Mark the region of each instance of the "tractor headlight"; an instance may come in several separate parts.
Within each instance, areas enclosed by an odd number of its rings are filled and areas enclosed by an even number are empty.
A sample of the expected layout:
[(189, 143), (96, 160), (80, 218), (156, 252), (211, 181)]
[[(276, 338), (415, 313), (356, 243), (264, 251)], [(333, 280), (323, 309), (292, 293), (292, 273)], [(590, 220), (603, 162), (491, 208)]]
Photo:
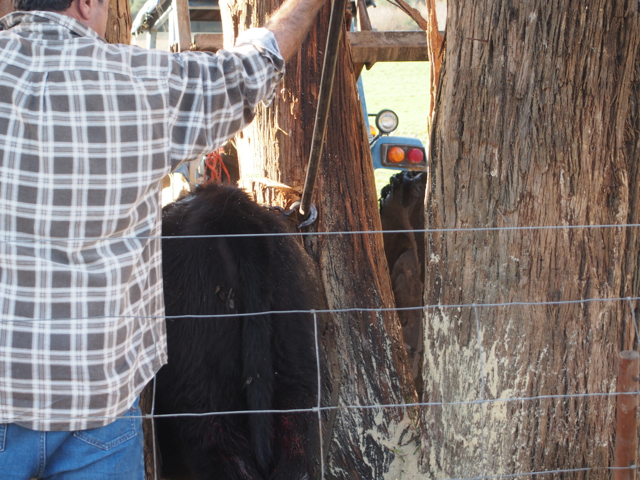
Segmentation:
[(396, 130), (399, 122), (398, 117), (393, 111), (389, 110), (381, 110), (376, 116), (376, 125), (379, 131), (383, 133), (388, 134)]

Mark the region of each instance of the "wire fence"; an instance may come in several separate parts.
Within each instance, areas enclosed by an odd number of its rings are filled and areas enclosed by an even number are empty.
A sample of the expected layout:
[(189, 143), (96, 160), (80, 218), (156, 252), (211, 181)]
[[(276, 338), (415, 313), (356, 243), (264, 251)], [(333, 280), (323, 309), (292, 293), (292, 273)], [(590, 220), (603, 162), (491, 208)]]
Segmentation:
[[(447, 480), (470, 480), (515, 478), (519, 477), (624, 470), (639, 470), (640, 466), (618, 467), (606, 466), (551, 470), (506, 474), (486, 474), (485, 406), (492, 404), (560, 399), (591, 398), (604, 398), (625, 395), (640, 395), (640, 391), (619, 393), (610, 392), (573, 393), (499, 398), (486, 398), (486, 377), (482, 344), (482, 326), (478, 310), (483, 308), (554, 306), (584, 304), (603, 302), (628, 302), (636, 336), (636, 344), (640, 344), (640, 330), (633, 303), (640, 300), (639, 296), (609, 298), (586, 298), (567, 300), (526, 302), (521, 301), (494, 303), (486, 303), (423, 305), (413, 307), (375, 308), (346, 308), (319, 310), (296, 310), (207, 315), (186, 315), (155, 317), (124, 316), (56, 318), (55, 321), (86, 321), (125, 318), (141, 318), (162, 321), (166, 319), (205, 318), (213, 320), (223, 318), (302, 313), (313, 314), (317, 373), (318, 398), (315, 406), (302, 409), (270, 410), (252, 410), (194, 413), (155, 414), (155, 381), (154, 386), (151, 413), (143, 415), (128, 417), (149, 420), (160, 418), (205, 417), (228, 415), (298, 413), (313, 413), (317, 415), (320, 440), (320, 458), (321, 474), (324, 479), (326, 470), (322, 430), (322, 413), (337, 410), (401, 409), (414, 408), (435, 408), (478, 405), (482, 408), (480, 451), (481, 463), (480, 468), (481, 474), (475, 477), (451, 478)], [(322, 406), (322, 381), (318, 327), (318, 314), (357, 313), (368, 312), (372, 313), (414, 311), (418, 310), (426, 313), (433, 309), (444, 310), (470, 308), (474, 314), (481, 380), (480, 397), (474, 400), (431, 402), (410, 402), (390, 404)], [(557, 230), (638, 228), (640, 224), (623, 224), (619, 225), (576, 225), (507, 227), (454, 228), (404, 230), (313, 232), (217, 235), (207, 235), (164, 237), (120, 237), (116, 240), (180, 240), (189, 239), (286, 236), (327, 236), (364, 235), (398, 233), (456, 233)], [(0, 243), (24, 243), (23, 239), (8, 240), (0, 238)], [(156, 446), (154, 442), (153, 449), (154, 464), (158, 466)], [(96, 241), (96, 238), (73, 239), (72, 242)], [(39, 242), (60, 243), (63, 239), (50, 239)], [(119, 417), (96, 416), (95, 419), (111, 420)], [(43, 319), (21, 319), (20, 321), (40, 321)], [(52, 418), (50, 420), (68, 420), (69, 416), (62, 419)]]
[[(460, 227), (428, 229), (380, 230), (338, 231), (310, 232), (257, 233), (245, 234), (190, 235), (161, 237), (142, 235), (117, 237), (116, 241), (129, 240), (174, 240), (220, 238), (249, 238), (299, 236), (345, 236), (400, 233), (464, 233), (487, 232), (516, 231), (574, 230), (639, 228), (640, 224), (596, 224), (592, 225), (567, 225), (545, 226), (522, 226), (500, 227)], [(12, 240), (0, 238), (0, 243), (18, 243), (22, 245), (24, 242), (39, 243), (61, 243), (68, 244), (72, 242), (93, 242), (104, 238), (98, 237), (82, 237), (71, 239), (66, 238), (36, 239), (26, 237)]]

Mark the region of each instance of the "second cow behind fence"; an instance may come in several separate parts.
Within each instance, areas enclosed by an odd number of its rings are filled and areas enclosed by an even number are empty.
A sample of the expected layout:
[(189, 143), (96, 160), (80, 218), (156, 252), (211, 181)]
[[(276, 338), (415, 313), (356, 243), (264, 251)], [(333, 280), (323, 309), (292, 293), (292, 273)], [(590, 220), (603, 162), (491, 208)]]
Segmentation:
[[(198, 413), (255, 410), (284, 410), (313, 408), (317, 401), (317, 376), (313, 317), (308, 313), (272, 313), (264, 315), (258, 313), (318, 309), (316, 283), (308, 277), (314, 269), (296, 238), (291, 236), (204, 237), (213, 235), (256, 234), (278, 234), (290, 230), (282, 216), (254, 203), (240, 189), (212, 185), (198, 186), (192, 194), (166, 207), (163, 212), (163, 238), (163, 263), (169, 361), (157, 374), (155, 414)], [(175, 478), (252, 480), (256, 479), (312, 479), (318, 440), (316, 413), (305, 413), (212, 415), (199, 417), (166, 417), (157, 419), (157, 432), (164, 478)], [(202, 315), (225, 315), (221, 318), (198, 318)]]

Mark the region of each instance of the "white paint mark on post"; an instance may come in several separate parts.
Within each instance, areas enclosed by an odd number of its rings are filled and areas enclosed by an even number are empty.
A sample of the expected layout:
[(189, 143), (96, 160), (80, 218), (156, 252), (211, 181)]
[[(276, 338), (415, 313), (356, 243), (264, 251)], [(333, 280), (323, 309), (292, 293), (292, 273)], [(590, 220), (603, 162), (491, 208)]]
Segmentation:
[(479, 354), (482, 381), (481, 390), (481, 412), (482, 416), (481, 421), (481, 478), (485, 479), (485, 417), (484, 413), (485, 409), (484, 397), (485, 393), (485, 385), (486, 381), (485, 377), (483, 357), (482, 346), (481, 333), (477, 307), (474, 303), (473, 306), (475, 316)]

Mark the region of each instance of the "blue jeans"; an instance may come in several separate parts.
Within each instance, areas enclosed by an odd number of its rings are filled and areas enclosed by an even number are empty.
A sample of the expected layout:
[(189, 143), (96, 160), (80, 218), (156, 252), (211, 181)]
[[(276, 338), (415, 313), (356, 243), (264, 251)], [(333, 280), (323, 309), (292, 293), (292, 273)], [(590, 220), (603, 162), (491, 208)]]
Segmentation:
[(29, 480), (34, 478), (52, 480), (144, 480), (143, 438), (141, 418), (129, 418), (133, 416), (141, 416), (137, 400), (123, 417), (103, 427), (72, 432), (51, 432), (35, 431), (13, 424), (0, 424), (0, 478), (10, 480)]

